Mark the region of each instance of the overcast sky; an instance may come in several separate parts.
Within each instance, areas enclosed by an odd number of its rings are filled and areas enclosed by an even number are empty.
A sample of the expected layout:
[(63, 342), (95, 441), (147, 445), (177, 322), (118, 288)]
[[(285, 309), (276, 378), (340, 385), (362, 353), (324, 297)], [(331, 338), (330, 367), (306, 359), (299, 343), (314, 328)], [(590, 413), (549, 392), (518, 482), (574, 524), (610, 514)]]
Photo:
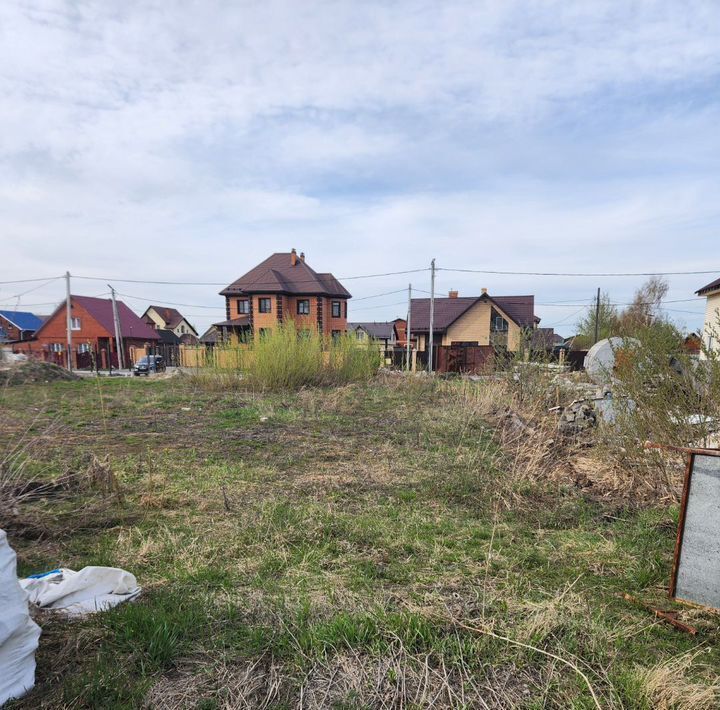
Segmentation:
[[(141, 313), (149, 301), (194, 304), (180, 309), (201, 329), (225, 314), (220, 288), (121, 283), (120, 278), (229, 283), (274, 251), (304, 250), (312, 267), (341, 277), (426, 267), (433, 256), (440, 267), (519, 271), (676, 271), (720, 269), (720, 2), (690, 0), (591, 2), (512, 0), (417, 2), (319, 2), (294, 0), (250, 2), (68, 2), (3, 0), (0, 8), (0, 280), (56, 276), (65, 272), (111, 279), (130, 307)], [(628, 300), (643, 278), (549, 278), (440, 272), (437, 290), (460, 289), (461, 295), (534, 293), (539, 303), (587, 303), (599, 284), (619, 303)], [(414, 286), (429, 289), (428, 273), (346, 281), (356, 299)], [(381, 320), (405, 314), (403, 293), (350, 302), (351, 320)], [(578, 306), (538, 305), (543, 324), (569, 335), (578, 319)], [(19, 308), (48, 313), (65, 288), (60, 280), (21, 296)], [(670, 299), (690, 299), (713, 275), (672, 276)], [(702, 301), (668, 304), (671, 317), (691, 329), (701, 326)], [(0, 285), (0, 304), (16, 306), (16, 295), (38, 284)], [(94, 296), (107, 291), (105, 282), (73, 280), (73, 292)]]

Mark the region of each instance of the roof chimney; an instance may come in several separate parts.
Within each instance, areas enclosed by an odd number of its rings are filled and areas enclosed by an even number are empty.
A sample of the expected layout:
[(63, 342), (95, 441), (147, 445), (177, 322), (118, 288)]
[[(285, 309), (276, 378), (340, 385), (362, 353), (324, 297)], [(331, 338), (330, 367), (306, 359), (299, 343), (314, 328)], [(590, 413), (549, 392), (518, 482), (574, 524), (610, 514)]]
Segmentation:
[(487, 295), (488, 291), (488, 289), (486, 288), (482, 288), (481, 291), (482, 295)]
[(295, 248), (291, 248), (291, 266), (295, 266), (297, 262), (297, 253)]
[(300, 255), (300, 259), (304, 264), (305, 260), (305, 256), (304, 252), (301, 252)]
[(457, 290), (450, 290), (448, 294), (448, 297), (452, 299), (457, 299), (459, 294)]

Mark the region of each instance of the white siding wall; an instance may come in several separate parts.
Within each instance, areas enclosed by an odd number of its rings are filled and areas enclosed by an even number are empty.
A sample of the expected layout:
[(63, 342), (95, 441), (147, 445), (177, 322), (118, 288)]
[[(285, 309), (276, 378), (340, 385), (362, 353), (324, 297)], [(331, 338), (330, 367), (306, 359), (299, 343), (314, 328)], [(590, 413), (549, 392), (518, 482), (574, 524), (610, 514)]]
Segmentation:
[(716, 352), (720, 352), (720, 291), (707, 296), (704, 332), (703, 336), (704, 344), (710, 349)]

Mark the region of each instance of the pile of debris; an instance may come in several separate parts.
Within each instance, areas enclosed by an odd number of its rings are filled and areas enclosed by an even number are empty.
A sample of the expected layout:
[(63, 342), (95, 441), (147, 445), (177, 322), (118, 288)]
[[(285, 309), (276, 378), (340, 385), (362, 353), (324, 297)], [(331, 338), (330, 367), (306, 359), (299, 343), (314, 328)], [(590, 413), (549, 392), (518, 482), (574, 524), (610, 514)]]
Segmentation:
[(0, 386), (48, 382), (58, 380), (78, 380), (80, 377), (54, 364), (41, 362), (34, 360), (26, 360), (5, 364), (0, 370)]
[(557, 426), (559, 433), (566, 435), (575, 435), (588, 430), (596, 426), (598, 417), (597, 412), (593, 404), (590, 401), (584, 400), (574, 402), (562, 409)]

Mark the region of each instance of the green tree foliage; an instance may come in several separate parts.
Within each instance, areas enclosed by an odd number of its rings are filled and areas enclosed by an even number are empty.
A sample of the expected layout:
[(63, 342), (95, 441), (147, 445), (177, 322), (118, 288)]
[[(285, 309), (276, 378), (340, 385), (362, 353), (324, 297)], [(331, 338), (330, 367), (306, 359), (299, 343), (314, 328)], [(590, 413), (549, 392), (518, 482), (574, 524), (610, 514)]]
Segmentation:
[(598, 324), (598, 340), (604, 339), (616, 334), (618, 318), (618, 312), (616, 307), (611, 302), (610, 295), (606, 292), (601, 294), (599, 312), (594, 305), (588, 309), (585, 315), (577, 325), (578, 336), (575, 340), (575, 347), (582, 349), (586, 349), (593, 345), (595, 341), (595, 333), (596, 313)]
[[(669, 290), (669, 283), (664, 277), (653, 276), (637, 289), (630, 304), (621, 312), (612, 302), (608, 292), (601, 294), (598, 316), (598, 341), (613, 336), (638, 337), (645, 330), (658, 327), (663, 330), (664, 336), (675, 329), (663, 329), (667, 322), (662, 310), (662, 302)], [(593, 345), (595, 341), (596, 306), (592, 305), (577, 325), (578, 335), (575, 341), (575, 348), (586, 349)]]

